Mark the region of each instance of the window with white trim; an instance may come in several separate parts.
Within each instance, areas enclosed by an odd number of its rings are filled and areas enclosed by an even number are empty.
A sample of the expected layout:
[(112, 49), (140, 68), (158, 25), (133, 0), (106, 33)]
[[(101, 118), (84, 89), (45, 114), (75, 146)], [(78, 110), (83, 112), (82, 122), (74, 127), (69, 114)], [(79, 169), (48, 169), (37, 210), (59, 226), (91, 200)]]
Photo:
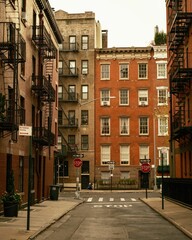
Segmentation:
[(163, 79), (167, 78), (167, 64), (164, 62), (158, 62), (157, 65), (157, 79)]
[(110, 118), (108, 117), (102, 117), (100, 121), (101, 121), (101, 135), (110, 135)]
[(148, 90), (146, 89), (142, 89), (138, 90), (138, 96), (139, 106), (144, 106), (148, 105)]
[(130, 66), (126, 63), (123, 63), (119, 65), (120, 75), (119, 73), (120, 77), (120, 80), (124, 79), (122, 80), (127, 80), (129, 77), (129, 71), (127, 70), (129, 70), (128, 66)]
[(60, 150), (62, 149), (62, 137), (59, 135), (57, 139), (57, 149)]
[(159, 106), (168, 105), (168, 88), (166, 87), (162, 88), (161, 86), (161, 88), (157, 88), (158, 103)]
[(140, 117), (139, 120), (139, 135), (148, 135), (149, 133), (149, 121), (148, 117)]
[(161, 136), (168, 135), (168, 116), (159, 116), (158, 119), (158, 136)]
[(129, 165), (130, 163), (130, 146), (128, 145), (120, 145), (120, 164), (123, 165)]
[(139, 148), (139, 159), (149, 159), (149, 146), (145, 145), (140, 145)]
[(120, 89), (119, 91), (120, 103), (118, 104), (123, 105), (127, 105), (125, 106), (129, 105), (129, 90), (127, 89)]
[(127, 117), (120, 117), (120, 135), (129, 135), (129, 118)]
[(138, 66), (138, 79), (147, 79), (148, 75), (147, 77), (147, 69), (148, 71), (147, 64), (145, 63), (139, 63)]
[(101, 80), (109, 80), (110, 78), (110, 65), (108, 64), (102, 64), (101, 67)]
[(111, 161), (111, 146), (109, 145), (102, 145), (101, 148), (101, 164), (103, 165), (104, 164), (108, 164), (109, 161)]
[(169, 165), (169, 148), (167, 147), (159, 147), (158, 150), (159, 161), (159, 165), (162, 166), (162, 156), (163, 158), (163, 165), (165, 166)]
[(110, 90), (106, 89), (104, 89), (100, 91), (101, 106), (109, 106), (110, 104)]
[(76, 61), (75, 60), (71, 60), (69, 61), (70, 75), (75, 75), (76, 73)]

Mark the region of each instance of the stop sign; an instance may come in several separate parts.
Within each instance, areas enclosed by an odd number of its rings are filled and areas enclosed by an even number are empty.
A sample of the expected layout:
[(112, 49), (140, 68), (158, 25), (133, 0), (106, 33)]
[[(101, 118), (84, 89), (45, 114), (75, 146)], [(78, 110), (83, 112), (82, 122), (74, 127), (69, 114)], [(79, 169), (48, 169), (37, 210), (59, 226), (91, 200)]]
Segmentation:
[(75, 158), (74, 161), (74, 163), (73, 163), (75, 167), (81, 167), (82, 165), (82, 160), (79, 158)]
[(144, 163), (141, 165), (141, 169), (143, 173), (149, 173), (151, 169), (150, 164), (148, 163)]

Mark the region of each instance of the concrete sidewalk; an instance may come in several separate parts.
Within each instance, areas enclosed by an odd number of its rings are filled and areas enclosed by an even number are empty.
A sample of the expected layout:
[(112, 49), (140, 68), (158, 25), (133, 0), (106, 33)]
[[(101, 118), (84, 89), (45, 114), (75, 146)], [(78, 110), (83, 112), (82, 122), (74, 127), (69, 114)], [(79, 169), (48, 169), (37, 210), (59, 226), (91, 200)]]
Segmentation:
[(30, 207), (30, 213), (29, 230), (27, 230), (27, 208), (19, 210), (18, 217), (12, 218), (0, 216), (0, 240), (21, 240), (34, 239), (34, 237), (44, 230), (49, 226), (55, 222), (65, 214), (78, 205), (84, 201), (72, 198), (65, 198), (59, 197), (59, 199), (55, 201), (48, 200), (38, 204), (36, 204)]
[[(162, 198), (158, 198), (160, 197), (156, 198), (142, 198), (141, 200), (154, 210), (159, 213), (159, 214), (170, 222), (174, 225), (184, 233), (191, 239), (192, 239), (192, 209), (176, 203), (175, 202), (164, 199), (162, 203)], [(164, 205), (164, 209), (163, 207)]]
[[(77, 199), (70, 197), (64, 197), (60, 196), (58, 200), (54, 201), (48, 200), (38, 204), (31, 206), (29, 230), (27, 230), (27, 208), (20, 210), (17, 218), (9, 218), (0, 216), (0, 239), (5, 240), (30, 240), (34, 239), (37, 235), (59, 219), (68, 212), (84, 201), (81, 199)], [(158, 198), (142, 198), (141, 201), (142, 201), (161, 215), (173, 224), (187, 235), (192, 240), (192, 210), (188, 208), (170, 201), (164, 199), (164, 209), (162, 209), (162, 200), (159, 196)]]

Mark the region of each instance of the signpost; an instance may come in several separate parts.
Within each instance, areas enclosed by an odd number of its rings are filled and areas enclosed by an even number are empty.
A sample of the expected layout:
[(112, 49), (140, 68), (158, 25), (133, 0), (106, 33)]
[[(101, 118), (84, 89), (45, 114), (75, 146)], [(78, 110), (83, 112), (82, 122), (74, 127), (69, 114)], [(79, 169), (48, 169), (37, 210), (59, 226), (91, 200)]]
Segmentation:
[(27, 230), (31, 229), (30, 228), (30, 212), (31, 196), (31, 171), (32, 165), (31, 167), (32, 163), (32, 126), (25, 126), (21, 125), (20, 127), (19, 125), (19, 135), (22, 136), (29, 136), (29, 158), (28, 175), (28, 200), (27, 217)]
[(151, 162), (151, 159), (143, 158), (145, 159), (140, 159), (141, 166), (141, 170), (144, 174), (144, 180), (146, 191), (146, 200), (148, 197), (147, 189), (148, 187), (148, 174), (150, 173), (151, 167), (149, 163)]
[(79, 158), (75, 158), (73, 163), (74, 165), (75, 168), (76, 166), (76, 198), (79, 199), (80, 197), (79, 181), (79, 169), (82, 165), (82, 160)]

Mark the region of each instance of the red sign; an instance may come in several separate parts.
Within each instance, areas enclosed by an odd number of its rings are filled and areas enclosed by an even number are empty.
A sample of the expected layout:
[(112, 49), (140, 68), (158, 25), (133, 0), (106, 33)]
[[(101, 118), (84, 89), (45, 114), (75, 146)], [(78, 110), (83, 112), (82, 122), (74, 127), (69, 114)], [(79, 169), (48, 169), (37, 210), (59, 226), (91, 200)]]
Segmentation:
[(141, 169), (143, 173), (149, 173), (151, 169), (150, 164), (148, 163), (144, 163), (141, 165)]
[(81, 167), (82, 165), (82, 160), (79, 158), (75, 158), (74, 161), (74, 163), (73, 163), (75, 167)]

